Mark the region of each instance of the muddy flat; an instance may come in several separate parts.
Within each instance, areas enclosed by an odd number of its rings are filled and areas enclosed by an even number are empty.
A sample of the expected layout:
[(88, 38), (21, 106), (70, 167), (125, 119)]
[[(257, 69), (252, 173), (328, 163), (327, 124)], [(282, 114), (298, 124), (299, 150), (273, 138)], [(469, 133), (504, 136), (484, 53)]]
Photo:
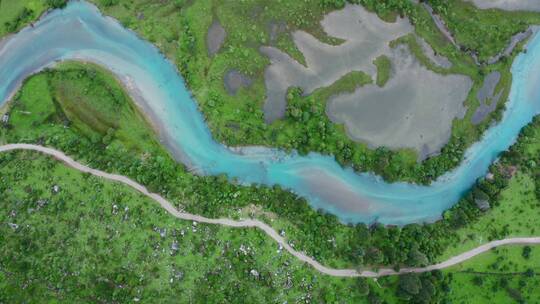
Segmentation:
[(207, 36), (206, 43), (207, 41), (208, 54), (211, 56), (215, 55), (221, 48), (226, 37), (226, 32), (217, 19), (215, 19), (210, 27), (208, 31)]
[(496, 87), (500, 80), (501, 76), (500, 72), (494, 71), (489, 74), (485, 77), (484, 82), (482, 86), (477, 93), (477, 98), (480, 102), (480, 106), (478, 107), (473, 115), (471, 122), (476, 125), (482, 122), (489, 114), (495, 110), (498, 103), (502, 94), (502, 90), (495, 95), (495, 91)]
[(384, 22), (374, 14), (366, 11), (363, 7), (356, 5), (347, 5), (344, 9), (330, 13), (322, 20), (321, 24), (325, 32), (330, 36), (343, 39), (345, 42), (337, 46), (325, 44), (306, 32), (298, 31), (293, 33), (294, 42), (305, 57), (307, 67), (303, 66), (283, 52), (273, 47), (261, 47), (261, 52), (270, 58), (271, 64), (265, 72), (265, 80), (267, 91), (267, 97), (264, 108), (266, 122), (271, 122), (282, 117), (285, 113), (286, 103), (285, 97), (287, 89), (291, 87), (301, 87), (306, 95), (318, 88), (330, 85), (352, 71), (363, 71), (372, 75), (376, 74), (376, 68), (373, 64), (373, 60), (379, 56), (390, 52), (389, 42), (406, 34), (411, 33), (413, 29), (407, 18), (399, 19), (393, 23)]
[(472, 82), (469, 77), (461, 75), (443, 75), (432, 72), (425, 67), (412, 55), (407, 46), (401, 45), (391, 52), (390, 58), (394, 67), (394, 74), (383, 88), (373, 84), (362, 87), (351, 94), (343, 94), (332, 97), (327, 105), (327, 115), (336, 123), (343, 123), (350, 137), (355, 140), (365, 142), (374, 147), (385, 146), (391, 148), (412, 148), (419, 152), (421, 159), (438, 152), (447, 142), (451, 134), (452, 121), (456, 118), (462, 118), (467, 110), (463, 104), (472, 86)]
[(496, 8), (505, 10), (514, 11), (540, 11), (540, 0), (468, 0), (474, 3), (478, 7), (484, 9)]

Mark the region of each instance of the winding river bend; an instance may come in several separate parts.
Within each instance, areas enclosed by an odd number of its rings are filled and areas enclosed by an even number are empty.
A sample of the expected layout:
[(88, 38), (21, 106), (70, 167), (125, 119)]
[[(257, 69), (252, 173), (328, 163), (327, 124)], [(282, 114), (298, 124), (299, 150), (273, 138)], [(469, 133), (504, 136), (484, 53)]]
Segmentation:
[(0, 42), (0, 103), (5, 103), (14, 94), (25, 78), (62, 60), (82, 60), (97, 63), (109, 69), (122, 81), (138, 104), (142, 107), (159, 130), (160, 136), (176, 157), (198, 173), (210, 175), (225, 174), (246, 184), (280, 185), (306, 198), (314, 208), (320, 208), (337, 215), (343, 222), (381, 222), (387, 224), (405, 224), (415, 222), (432, 221), (440, 217), (441, 213), (458, 201), (464, 192), (472, 186), (476, 179), (486, 174), (489, 164), (513, 143), (521, 128), (540, 112), (540, 43), (540, 35), (535, 35), (529, 43), (527, 52), (517, 56), (512, 68), (513, 83), (506, 111), (500, 123), (489, 129), (481, 140), (466, 151), (466, 158), (461, 165), (428, 186), (422, 186), (404, 183), (387, 183), (373, 174), (357, 174), (350, 169), (342, 169), (333, 158), (314, 153), (304, 156), (289, 154), (275, 149), (258, 147), (228, 148), (214, 140), (203, 118), (177, 70), (154, 46), (123, 27), (116, 20), (104, 16), (93, 6), (85, 2), (72, 1), (65, 10), (55, 10), (46, 15), (32, 27), (28, 27)]

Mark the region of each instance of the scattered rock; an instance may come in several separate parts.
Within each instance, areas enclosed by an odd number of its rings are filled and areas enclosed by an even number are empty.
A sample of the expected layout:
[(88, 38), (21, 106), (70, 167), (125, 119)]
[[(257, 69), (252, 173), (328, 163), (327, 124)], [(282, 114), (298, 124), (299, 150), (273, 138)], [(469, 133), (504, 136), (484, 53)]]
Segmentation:
[(179, 250), (179, 245), (177, 241), (176, 240), (174, 241), (173, 242), (171, 246), (171, 250), (174, 252), (180, 251)]
[(43, 199), (39, 199), (36, 203), (38, 207), (39, 210), (41, 208), (48, 204), (48, 201)]
[(486, 199), (475, 199), (475, 203), (480, 210), (485, 212), (486, 211), (490, 209), (490, 205), (488, 200)]
[(252, 250), (251, 249), (249, 246), (246, 246), (243, 244), (242, 243), (239, 249), (239, 250), (243, 255), (247, 255), (251, 253)]
[(251, 275), (257, 278), (259, 278), (259, 272), (257, 270), (253, 269), (250, 271), (250, 273)]
[(289, 289), (293, 287), (293, 283), (292, 278), (289, 273), (287, 273), (287, 277), (284, 288), (287, 289)]
[(59, 193), (60, 191), (60, 187), (58, 185), (54, 185), (52, 188), (52, 192), (55, 194)]
[(184, 272), (177, 270), (173, 268), (172, 273), (172, 275), (169, 281), (171, 283), (173, 283), (175, 280), (178, 281), (182, 280), (184, 276)]

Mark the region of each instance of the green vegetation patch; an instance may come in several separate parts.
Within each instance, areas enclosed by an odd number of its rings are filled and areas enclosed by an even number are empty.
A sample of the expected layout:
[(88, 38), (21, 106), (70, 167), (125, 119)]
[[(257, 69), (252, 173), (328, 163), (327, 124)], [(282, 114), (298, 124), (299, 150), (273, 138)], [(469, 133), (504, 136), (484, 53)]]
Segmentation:
[(522, 302), (533, 303), (540, 297), (540, 291), (537, 287), (540, 283), (540, 251), (538, 247), (532, 246), (507, 246), (497, 248), (444, 271), (453, 278), (452, 287), (448, 294), (448, 298), (451, 302), (462, 303), (518, 303)]
[(148, 124), (117, 80), (97, 66), (88, 64), (70, 62), (61, 64), (57, 69), (50, 70), (30, 78), (17, 95), (14, 103), (15, 109), (11, 114), (10, 118), (13, 125), (18, 126), (11, 130), (12, 135), (24, 138), (39, 137), (46, 141), (52, 136), (43, 125), (50, 123), (64, 124), (64, 126), (75, 129), (90, 140), (93, 144), (106, 145), (111, 144), (113, 137), (122, 143), (125, 148), (143, 151), (149, 150), (155, 141), (152, 129), (139, 127)]
[(478, 54), (479, 60), (485, 61), (503, 50), (510, 42), (511, 36), (524, 31), (531, 25), (540, 23), (540, 17), (539, 13), (522, 11), (518, 12), (511, 12), (493, 9), (487, 10), (481, 10), (477, 8), (470, 2), (459, 0), (448, 1), (444, 0), (427, 0), (433, 8), (443, 19), (455, 38), (458, 45), (466, 50), (470, 50)]
[(458, 230), (458, 237), (439, 259), (443, 260), (461, 252), (472, 249), (484, 243), (494, 240), (510, 237), (519, 237), (536, 236), (540, 235), (540, 203), (535, 194), (535, 182), (528, 174), (519, 173), (511, 179), (509, 185), (501, 194), (498, 206), (484, 215), (476, 222), (463, 229)]
[(384, 86), (390, 78), (392, 70), (392, 67), (390, 59), (386, 56), (385, 55), (381, 55), (374, 60), (373, 63), (377, 68), (377, 73), (376, 84), (380, 87), (384, 87)]
[(14, 32), (20, 29), (37, 18), (46, 10), (47, 6), (44, 0), (0, 0), (0, 39), (7, 34)]

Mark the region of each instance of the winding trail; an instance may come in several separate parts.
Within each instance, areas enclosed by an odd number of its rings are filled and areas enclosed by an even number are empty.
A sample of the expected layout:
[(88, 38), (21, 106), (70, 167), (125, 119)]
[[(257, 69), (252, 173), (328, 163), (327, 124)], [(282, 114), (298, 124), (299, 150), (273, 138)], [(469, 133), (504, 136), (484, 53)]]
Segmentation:
[(122, 183), (140, 192), (146, 196), (156, 201), (165, 209), (176, 218), (210, 224), (215, 224), (232, 227), (255, 227), (262, 230), (291, 254), (300, 260), (308, 264), (323, 274), (339, 277), (366, 277), (375, 278), (383, 276), (404, 274), (405, 273), (419, 273), (446, 268), (460, 263), (495, 247), (512, 244), (540, 244), (540, 237), (520, 238), (509, 238), (490, 242), (451, 258), (443, 262), (425, 267), (403, 268), (398, 271), (392, 269), (384, 268), (378, 271), (349, 269), (336, 269), (326, 267), (307, 255), (292, 248), (283, 237), (276, 232), (272, 227), (258, 220), (251, 219), (237, 220), (233, 220), (224, 218), (214, 219), (188, 213), (180, 212), (168, 201), (159, 195), (150, 192), (143, 186), (125, 176), (107, 173), (99, 170), (93, 169), (74, 160), (60, 151), (50, 148), (37, 145), (27, 144), (7, 144), (0, 147), (0, 152), (5, 152), (17, 150), (29, 150), (38, 152), (49, 155), (63, 162), (67, 165), (77, 170), (110, 180)]

